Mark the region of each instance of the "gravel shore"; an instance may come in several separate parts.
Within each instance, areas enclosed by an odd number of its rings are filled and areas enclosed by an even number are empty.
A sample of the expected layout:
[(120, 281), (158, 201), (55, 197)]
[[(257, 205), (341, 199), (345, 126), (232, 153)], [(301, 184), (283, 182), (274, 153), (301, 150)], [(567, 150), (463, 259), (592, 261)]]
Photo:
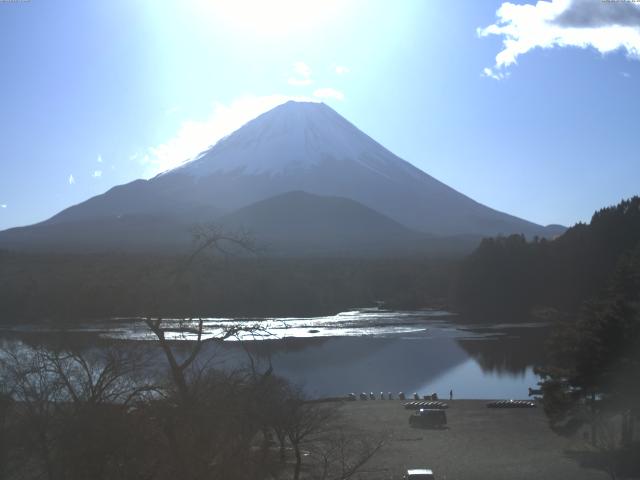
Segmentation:
[(357, 429), (370, 432), (374, 435), (389, 433), (389, 439), (383, 448), (364, 468), (358, 478), (378, 480), (401, 479), (405, 469), (424, 467), (433, 469), (438, 480), (576, 479), (597, 480), (610, 478), (605, 472), (594, 468), (583, 467), (576, 458), (585, 456), (589, 449), (582, 440), (562, 438), (549, 429), (545, 415), (541, 408), (521, 409), (487, 409), (485, 400), (455, 400), (447, 402), (449, 406), (447, 413), (448, 427), (440, 430), (411, 428), (407, 421), (412, 411), (404, 409), (400, 400), (347, 401), (341, 409), (345, 423)]

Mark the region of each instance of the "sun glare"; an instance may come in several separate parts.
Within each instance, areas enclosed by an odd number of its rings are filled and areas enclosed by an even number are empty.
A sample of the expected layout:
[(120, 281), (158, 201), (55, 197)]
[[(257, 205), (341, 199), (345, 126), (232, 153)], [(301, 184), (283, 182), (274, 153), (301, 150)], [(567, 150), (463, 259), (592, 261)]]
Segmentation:
[(316, 28), (328, 20), (337, 18), (344, 9), (345, 3), (337, 0), (276, 0), (272, 1), (250, 0), (192, 0), (191, 4), (195, 14), (207, 20), (212, 20), (224, 27), (262, 36), (280, 37), (301, 32), (308, 32)]

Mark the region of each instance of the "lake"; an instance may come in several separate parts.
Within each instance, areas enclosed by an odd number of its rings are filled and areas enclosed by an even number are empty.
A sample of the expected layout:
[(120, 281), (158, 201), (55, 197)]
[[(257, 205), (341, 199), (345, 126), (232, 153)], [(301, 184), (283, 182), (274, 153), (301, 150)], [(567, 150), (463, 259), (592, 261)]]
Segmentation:
[[(341, 396), (351, 392), (402, 392), (425, 394), (437, 393), (441, 398), (448, 398), (451, 389), (455, 398), (493, 399), (498, 398), (527, 398), (529, 386), (535, 388), (539, 380), (532, 368), (543, 361), (543, 345), (548, 329), (545, 325), (529, 323), (476, 324), (444, 311), (431, 309), (405, 312), (388, 311), (375, 309), (359, 309), (331, 316), (304, 318), (205, 318), (205, 337), (215, 336), (231, 325), (260, 325), (260, 332), (250, 336), (244, 335), (242, 344), (235, 339), (210, 344), (203, 351), (203, 356), (215, 355), (216, 364), (221, 368), (233, 368), (246, 362), (248, 352), (262, 369), (272, 365), (275, 372), (298, 384), (312, 397)], [(19, 343), (35, 347), (47, 348), (55, 339), (63, 338), (67, 341), (81, 338), (85, 345), (107, 341), (137, 342), (152, 347), (154, 339), (141, 319), (110, 319), (63, 330), (34, 326), (4, 328), (0, 333), (4, 346)], [(178, 348), (187, 349), (194, 334), (177, 332), (171, 334)], [(186, 325), (178, 320), (168, 320), (178, 330)]]

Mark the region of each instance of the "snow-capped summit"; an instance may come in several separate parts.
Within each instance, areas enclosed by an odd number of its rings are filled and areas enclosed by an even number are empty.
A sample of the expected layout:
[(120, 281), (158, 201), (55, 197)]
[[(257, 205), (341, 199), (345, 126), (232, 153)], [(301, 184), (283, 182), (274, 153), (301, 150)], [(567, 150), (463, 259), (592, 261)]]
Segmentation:
[(382, 174), (381, 168), (390, 161), (404, 162), (362, 132), (335, 111), (323, 103), (289, 101), (255, 118), (199, 155), (194, 160), (175, 169), (176, 173), (184, 173), (200, 177), (223, 172), (279, 175), (290, 169), (297, 170), (317, 166), (326, 160), (351, 161)]

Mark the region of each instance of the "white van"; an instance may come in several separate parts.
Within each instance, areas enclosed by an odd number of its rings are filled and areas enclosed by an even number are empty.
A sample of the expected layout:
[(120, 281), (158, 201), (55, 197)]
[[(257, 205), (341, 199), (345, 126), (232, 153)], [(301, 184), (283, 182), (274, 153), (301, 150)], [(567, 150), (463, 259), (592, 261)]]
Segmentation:
[(434, 480), (435, 478), (434, 474), (433, 474), (432, 470), (428, 469), (409, 469), (404, 476), (404, 480)]

